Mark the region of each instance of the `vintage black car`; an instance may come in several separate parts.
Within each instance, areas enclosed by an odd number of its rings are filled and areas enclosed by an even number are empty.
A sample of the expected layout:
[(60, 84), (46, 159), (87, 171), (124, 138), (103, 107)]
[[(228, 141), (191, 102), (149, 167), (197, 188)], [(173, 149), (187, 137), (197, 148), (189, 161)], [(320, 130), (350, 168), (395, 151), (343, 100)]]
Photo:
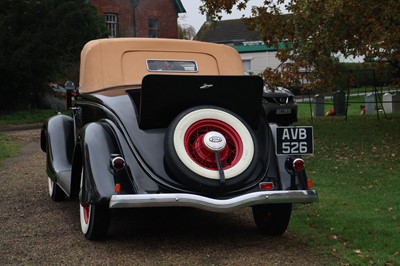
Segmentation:
[(304, 168), (304, 162), (299, 156), (313, 152), (312, 127), (281, 127), (274, 123), (269, 123), (261, 105), (263, 89), (263, 79), (255, 76), (244, 76), (240, 57), (234, 49), (228, 46), (193, 41), (137, 38), (96, 39), (86, 44), (82, 51), (79, 88), (67, 90), (68, 104), (71, 115), (58, 114), (50, 118), (41, 131), (41, 149), (46, 152), (49, 192), (52, 200), (79, 199), (81, 228), (86, 238), (92, 240), (102, 238), (107, 234), (113, 209), (123, 208), (190, 207), (216, 212), (227, 212), (246, 207), (252, 207), (256, 227), (264, 234), (281, 235), (286, 231), (290, 219), (293, 203), (310, 203), (319, 200), (316, 191), (312, 190)]

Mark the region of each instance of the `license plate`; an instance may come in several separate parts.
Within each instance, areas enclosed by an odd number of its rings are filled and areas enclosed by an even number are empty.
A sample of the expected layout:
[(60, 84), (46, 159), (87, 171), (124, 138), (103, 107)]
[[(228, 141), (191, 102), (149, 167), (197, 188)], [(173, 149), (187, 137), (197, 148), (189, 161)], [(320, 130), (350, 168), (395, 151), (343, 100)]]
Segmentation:
[(276, 127), (276, 154), (293, 155), (300, 155), (313, 154), (314, 150), (314, 146), (313, 129), (311, 126), (290, 126), (286, 127)]
[(285, 109), (277, 109), (276, 112), (277, 115), (290, 114), (291, 114), (292, 110), (293, 109), (287, 108), (283, 108)]

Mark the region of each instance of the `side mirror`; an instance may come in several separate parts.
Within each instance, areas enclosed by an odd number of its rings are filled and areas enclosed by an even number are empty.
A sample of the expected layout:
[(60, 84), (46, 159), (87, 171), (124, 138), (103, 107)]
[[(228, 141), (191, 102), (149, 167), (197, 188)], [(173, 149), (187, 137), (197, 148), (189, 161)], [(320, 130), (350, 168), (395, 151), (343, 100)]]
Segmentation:
[(72, 107), (73, 103), (73, 101), (77, 95), (76, 90), (75, 84), (71, 81), (67, 81), (64, 86), (66, 90), (66, 109), (68, 110)]

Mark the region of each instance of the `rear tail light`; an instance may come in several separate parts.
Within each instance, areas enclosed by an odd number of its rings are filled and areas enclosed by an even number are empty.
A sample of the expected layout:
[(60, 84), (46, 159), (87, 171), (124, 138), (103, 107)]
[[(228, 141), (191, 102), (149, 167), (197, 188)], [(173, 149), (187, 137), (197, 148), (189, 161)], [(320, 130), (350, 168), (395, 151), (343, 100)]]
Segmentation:
[(305, 164), (303, 159), (299, 158), (294, 158), (296, 159), (291, 158), (287, 158), (285, 163), (285, 167), (288, 172), (292, 174), (295, 172), (299, 172), (304, 170), (305, 168)]
[(305, 168), (304, 160), (300, 159), (301, 158), (297, 158), (293, 160), (293, 169), (296, 171), (303, 171)]
[(111, 161), (111, 165), (113, 169), (117, 171), (121, 171), (125, 166), (125, 161), (122, 157), (118, 156), (116, 157), (114, 157)]

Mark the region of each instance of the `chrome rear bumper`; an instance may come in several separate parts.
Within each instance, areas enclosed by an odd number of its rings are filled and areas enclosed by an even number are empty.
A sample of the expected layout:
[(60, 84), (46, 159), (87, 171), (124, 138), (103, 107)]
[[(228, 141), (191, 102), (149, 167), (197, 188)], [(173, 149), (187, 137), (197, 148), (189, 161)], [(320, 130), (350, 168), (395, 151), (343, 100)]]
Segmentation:
[(227, 199), (216, 199), (194, 194), (176, 193), (153, 194), (113, 195), (110, 200), (109, 207), (112, 208), (136, 208), (159, 207), (191, 207), (216, 212), (227, 212), (246, 207), (261, 204), (286, 203), (310, 203), (318, 201), (318, 195), (316, 191), (312, 190), (292, 190), (290, 191), (269, 191), (255, 192)]

